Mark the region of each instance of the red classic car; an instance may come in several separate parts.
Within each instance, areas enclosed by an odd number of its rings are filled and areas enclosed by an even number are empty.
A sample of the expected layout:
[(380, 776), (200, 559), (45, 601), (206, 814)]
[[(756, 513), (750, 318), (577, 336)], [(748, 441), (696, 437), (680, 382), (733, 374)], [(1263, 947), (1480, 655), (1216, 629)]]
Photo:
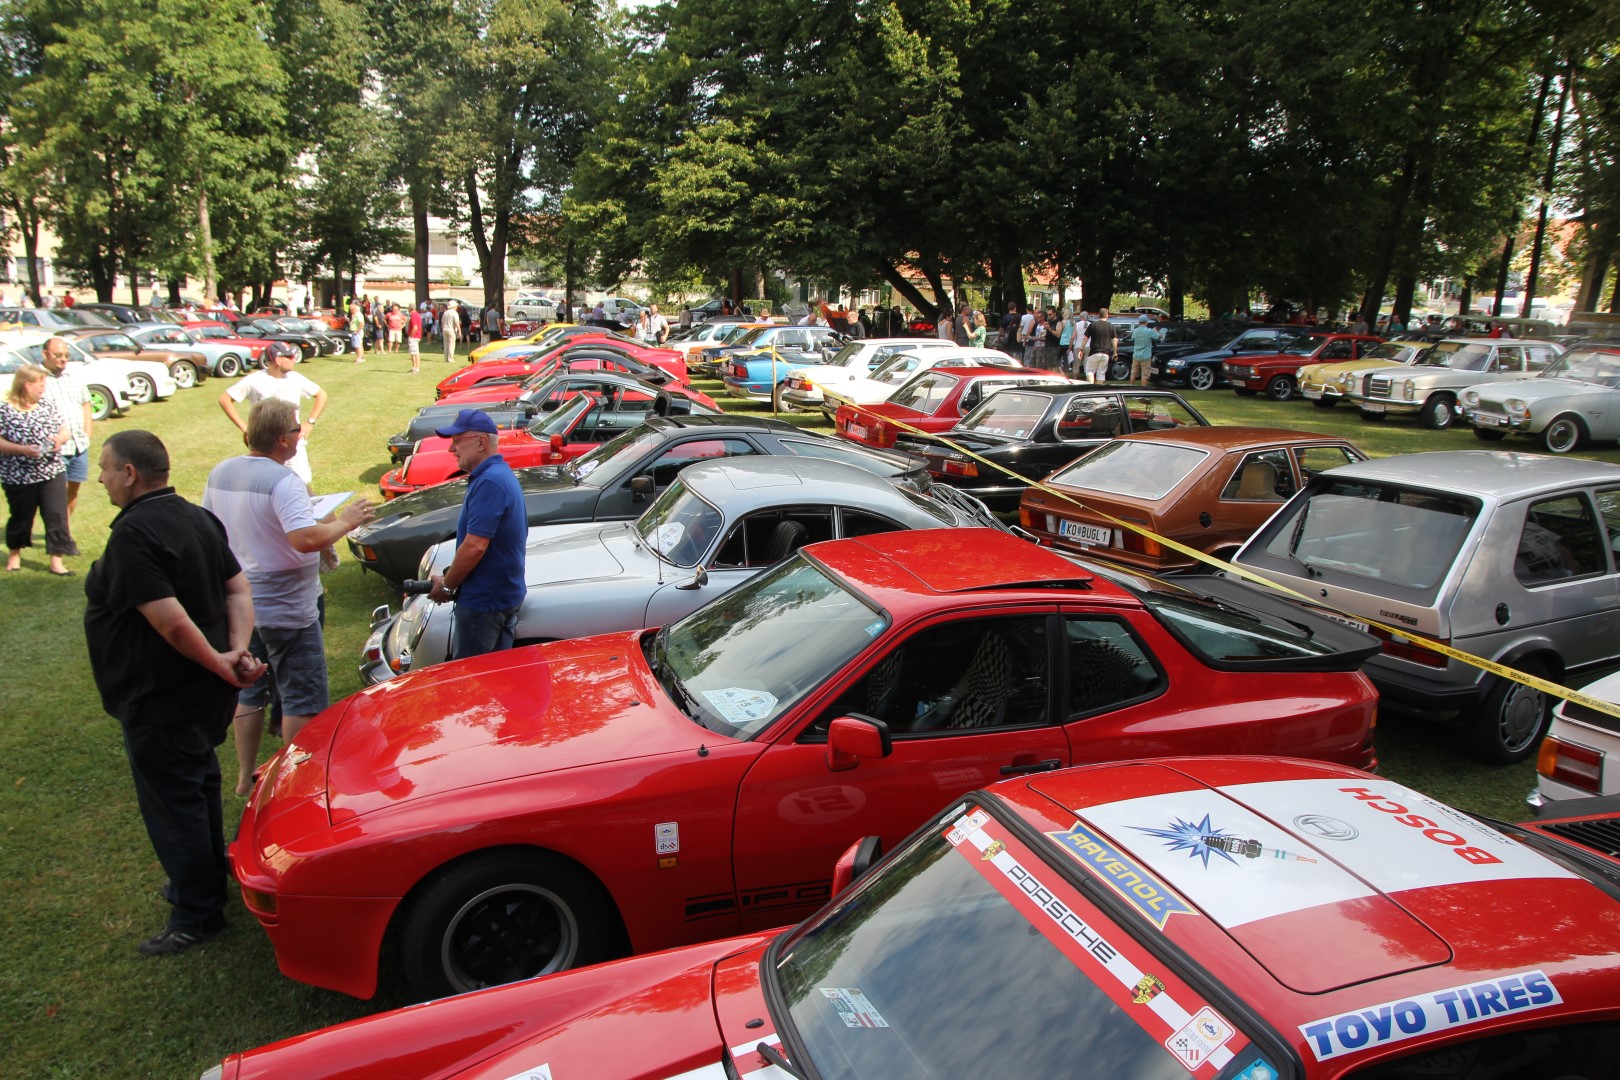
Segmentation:
[(486, 1080), (586, 1077), (1124, 1077), (1133, 1080), (1569, 1080), (1614, 1077), (1620, 1010), (1620, 929), (1614, 811), (1515, 826), (1491, 825), (1387, 779), (1315, 762), (1272, 758), (1183, 757), (1090, 766), (1007, 780), (949, 803), (884, 861), (869, 837), (838, 860), (833, 901), (797, 928), (681, 948), (370, 1017), (224, 1059), (209, 1080), (334, 1080), (378, 1074)]
[(944, 432), (955, 426), (966, 414), (998, 390), (1016, 386), (1068, 383), (1068, 377), (1058, 372), (1034, 369), (1013, 369), (993, 367), (931, 368), (919, 373), (895, 391), (885, 402), (873, 405), (841, 404), (834, 418), (838, 435), (881, 448), (893, 447), (902, 429), (883, 421), (889, 417), (923, 431)]
[[(645, 391), (617, 391), (607, 395), (586, 391), (578, 392), (530, 425), (503, 429), (498, 436), (499, 452), (511, 468), (563, 464), (643, 423), (655, 409), (661, 392), (650, 387)], [(399, 468), (387, 472), (378, 483), (384, 499), (391, 499), (465, 475), (452, 452), (450, 439), (434, 436), (421, 440)]]
[(1220, 558), (1227, 558), (1316, 472), (1366, 459), (1350, 442), (1331, 436), (1268, 427), (1179, 427), (1122, 436), (1052, 474), (1043, 485), (1026, 488), (1020, 502), (1020, 523), (1044, 542), (1093, 554), (1156, 573), (1197, 569), (1202, 564), (1151, 537), (1116, 524), (1111, 518), (1134, 522), (1161, 536)]
[(616, 369), (639, 375), (651, 367), (663, 371), (676, 381), (683, 383), (688, 381), (684, 354), (676, 351), (628, 344), (616, 335), (576, 335), (539, 352), (524, 349), (529, 343), (517, 341), (503, 343), (488, 356), (447, 376), (437, 384), (436, 396), (441, 399), (479, 386), (493, 379), (521, 379), (542, 369), (562, 355), (576, 355), (573, 350), (587, 346), (595, 346), (589, 354), (608, 361), (620, 360)]
[(1330, 334), (1314, 334), (1296, 339), (1276, 353), (1240, 354), (1224, 361), (1222, 368), (1224, 378), (1240, 396), (1252, 396), (1262, 391), (1273, 400), (1282, 401), (1296, 397), (1299, 392), (1297, 373), (1305, 365), (1354, 360), (1383, 343), (1384, 339), (1376, 336), (1334, 333)]
[(667, 369), (610, 349), (585, 345), (565, 347), (551, 352), (543, 358), (537, 355), (527, 360), (482, 362), (469, 371), (488, 363), (493, 367), (487, 377), (465, 388), (439, 393), (437, 404), (475, 405), (481, 402), (497, 402), (515, 399), (556, 371), (611, 371), (630, 375), (656, 385), (671, 385), (699, 396), (707, 406), (719, 409), (712, 399), (690, 388), (689, 384), (672, 376)]
[(184, 321), (181, 326), (206, 342), (224, 346), (240, 347), (244, 352), (245, 363), (234, 370), (222, 360), (216, 367), (216, 373), (223, 377), (229, 377), (241, 373), (243, 368), (262, 366), (264, 353), (272, 343), (268, 339), (238, 336), (230, 325), (215, 321)]
[(262, 770), (229, 856), (247, 906), (269, 933), (283, 974), (364, 998), (375, 993), (381, 944), (391, 937), (414, 993), (436, 997), (604, 959), (778, 926), (811, 913), (831, 895), (830, 870), (840, 851), (869, 831), (895, 844), (949, 799), (1006, 776), (1146, 753), (1284, 752), (1370, 768), (1376, 695), (1358, 667), (1378, 648), (1376, 639), (1235, 580), (1197, 579), (1185, 588), (1078, 562), (993, 529), (940, 529), (871, 535), (809, 546), (671, 626), (544, 644), (438, 665), (364, 690), (323, 712)]

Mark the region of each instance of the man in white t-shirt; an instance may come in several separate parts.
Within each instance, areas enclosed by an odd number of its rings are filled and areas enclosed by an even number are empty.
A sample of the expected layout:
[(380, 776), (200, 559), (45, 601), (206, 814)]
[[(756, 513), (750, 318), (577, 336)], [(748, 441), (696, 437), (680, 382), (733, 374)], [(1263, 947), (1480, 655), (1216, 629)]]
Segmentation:
[(220, 407), (234, 424), (246, 435), (248, 426), (235, 407), (245, 400), (251, 405), (267, 399), (283, 400), (293, 405), (296, 417), (303, 399), (314, 399), (308, 418), (300, 424), (300, 437), (295, 454), (286, 465), (308, 485), (312, 484), (312, 472), (307, 453), (307, 441), (315, 424), (326, 407), (327, 395), (317, 384), (292, 370), (297, 361), (297, 351), (277, 341), (266, 354), (264, 368), (253, 372), (231, 385), (219, 398)]
[(295, 403), (269, 397), (253, 405), (245, 435), (249, 453), (218, 464), (209, 475), (201, 504), (225, 526), (228, 543), (252, 589), (254, 626), (250, 652), (270, 668), (262, 678), (240, 692), (234, 720), (239, 766), (237, 793), (245, 796), (251, 789), (272, 682), (283, 711), (283, 734), (290, 741), (311, 718), (330, 704), (320, 606), (320, 553), (372, 517), (371, 504), (363, 499), (352, 502), (339, 513), (317, 521), (307, 486), (286, 466), (303, 442)]

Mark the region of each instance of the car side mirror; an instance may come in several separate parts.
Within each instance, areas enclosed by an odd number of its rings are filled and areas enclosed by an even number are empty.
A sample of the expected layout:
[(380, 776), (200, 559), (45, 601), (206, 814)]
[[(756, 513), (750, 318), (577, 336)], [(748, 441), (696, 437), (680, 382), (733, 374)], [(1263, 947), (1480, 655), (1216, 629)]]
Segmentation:
[(677, 590), (688, 591), (700, 589), (708, 584), (709, 578), (706, 568), (699, 567), (693, 578), (689, 581), (676, 586)]
[(833, 877), (833, 895), (840, 894), (868, 871), (882, 856), (882, 842), (879, 836), (867, 836), (851, 845), (836, 862)]
[(549, 438), (549, 446), (552, 454), (560, 454), (565, 446), (563, 435), (556, 433), (552, 433)]
[(532, 417), (538, 414), (540, 407), (535, 403), (531, 401), (522, 402), (522, 411), (526, 417)]
[(862, 714), (850, 714), (833, 719), (828, 730), (827, 764), (830, 771), (846, 771), (857, 766), (861, 758), (879, 759), (892, 754), (892, 739), (887, 723)]
[(556, 399), (551, 399), (542, 403), (540, 407), (543, 411), (549, 412), (554, 411), (560, 407), (563, 401)]
[(630, 482), (630, 489), (634, 502), (643, 502), (655, 491), (655, 485), (652, 476), (640, 475), (632, 478)]

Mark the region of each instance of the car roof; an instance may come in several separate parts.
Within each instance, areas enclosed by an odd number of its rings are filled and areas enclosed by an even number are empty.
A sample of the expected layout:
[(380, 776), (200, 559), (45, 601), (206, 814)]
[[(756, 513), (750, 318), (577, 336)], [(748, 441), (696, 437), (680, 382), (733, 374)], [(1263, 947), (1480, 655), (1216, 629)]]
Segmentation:
[[(1540, 851), (1407, 788), (1342, 766), (1288, 759), (1221, 757), (1168, 759), (1086, 767), (1004, 781), (988, 789), (997, 802), (1023, 819), (1025, 836), (1050, 839), (1047, 854), (1071, 877), (1094, 885), (1121, 926), (1159, 940), (1237, 992), (1290, 1042), (1311, 1041), (1310, 1029), (1344, 1014), (1537, 974), (1553, 984), (1567, 1009), (1612, 1008), (1620, 933), (1620, 901)], [(1397, 1037), (1359, 1042), (1368, 1053), (1385, 1051)], [(1445, 1021), (1430, 1024), (1421, 1037), (1445, 1035)], [(1204, 842), (1213, 836), (1232, 844), (1225, 852)]]
[(1005, 378), (1010, 377), (1024, 378), (1032, 376), (1042, 381), (1057, 381), (1068, 385), (1072, 380), (1061, 373), (1047, 369), (1017, 368), (1002, 366), (977, 366), (941, 367), (936, 365), (915, 372), (913, 378), (937, 374), (960, 378), (991, 377)]
[[(1154, 396), (1181, 400), (1180, 395), (1172, 391), (1124, 384), (1104, 385), (1069, 379), (1058, 382), (1037, 382), (1007, 388), (997, 393), (1019, 394), (1024, 393), (1039, 394), (1054, 397), (1073, 395), (1078, 396), (1129, 393), (1135, 396)], [(983, 371), (993, 370), (1005, 375), (1009, 369), (943, 369), (947, 371), (959, 372), (964, 370)]]
[(1516, 345), (1531, 344), (1552, 346), (1559, 349), (1564, 348), (1553, 341), (1539, 338), (1509, 337), (1494, 338), (1483, 335), (1453, 335), (1441, 338), (1434, 344), (1475, 345)]
[(699, 414), (664, 416), (650, 415), (644, 423), (656, 429), (667, 429), (671, 432), (682, 429), (703, 429), (722, 428), (767, 431), (780, 433), (805, 434), (797, 425), (771, 417), (731, 413), (720, 415)]
[(1210, 427), (1189, 427), (1141, 432), (1121, 436), (1114, 441), (1148, 441), (1192, 445), (1208, 449), (1239, 450), (1252, 447), (1286, 444), (1347, 444), (1349, 440), (1341, 436), (1304, 431), (1253, 426), (1214, 426)]
[(1592, 460), (1511, 451), (1467, 450), (1443, 451), (1391, 456), (1338, 466), (1329, 472), (1334, 479), (1361, 479), (1475, 495), (1493, 502), (1577, 484), (1611, 483), (1620, 478), (1620, 465)]
[(1136, 604), (1134, 598), (1120, 587), (1046, 548), (994, 529), (968, 528), (884, 533), (811, 545), (805, 549), (814, 559), (890, 610), (913, 607), (928, 597), (979, 592), (1035, 592), (1043, 600), (1052, 600), (1054, 589), (1082, 592), (1091, 600)]
[(805, 457), (765, 456), (742, 456), (697, 462), (681, 470), (681, 479), (687, 487), (715, 501), (765, 492), (774, 492), (773, 501), (785, 489), (799, 489), (808, 502), (834, 497), (853, 486), (894, 495), (895, 486), (865, 469), (842, 461)]

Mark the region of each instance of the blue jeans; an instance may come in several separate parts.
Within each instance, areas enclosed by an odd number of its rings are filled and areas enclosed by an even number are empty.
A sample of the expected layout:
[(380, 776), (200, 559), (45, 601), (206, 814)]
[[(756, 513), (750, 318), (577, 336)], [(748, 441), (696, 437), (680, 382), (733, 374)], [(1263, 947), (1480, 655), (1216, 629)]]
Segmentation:
[(452, 616), (452, 642), (450, 659), (461, 659), (511, 648), (514, 642), (518, 611), (517, 607), (492, 611), (471, 611), (457, 603)]

